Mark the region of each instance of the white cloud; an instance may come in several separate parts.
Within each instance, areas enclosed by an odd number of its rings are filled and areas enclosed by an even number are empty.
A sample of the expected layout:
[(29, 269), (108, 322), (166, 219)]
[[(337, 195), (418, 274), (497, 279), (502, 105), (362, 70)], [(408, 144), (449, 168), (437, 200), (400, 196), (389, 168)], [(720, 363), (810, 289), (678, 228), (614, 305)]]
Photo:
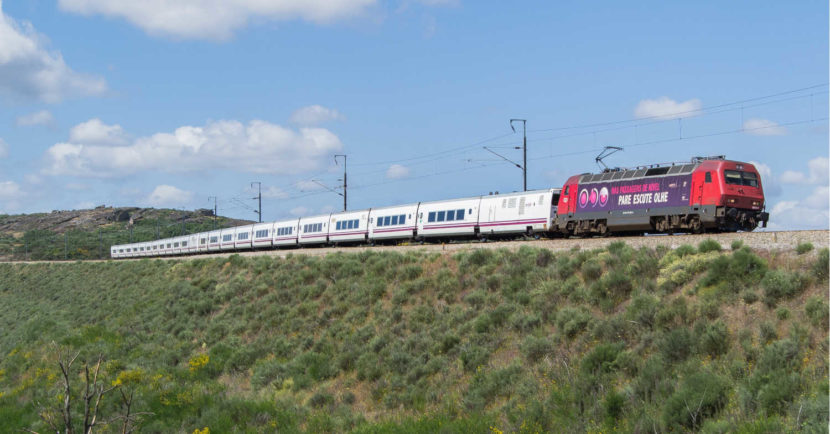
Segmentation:
[(103, 78), (77, 73), (67, 66), (59, 52), (51, 52), (47, 50), (46, 38), (36, 32), (32, 25), (26, 22), (19, 23), (2, 12), (2, 0), (0, 0), (0, 94), (14, 99), (37, 100), (49, 103), (55, 103), (72, 96), (99, 95), (106, 91), (107, 87)]
[(254, 120), (246, 125), (238, 121), (225, 120), (209, 122), (203, 127), (183, 126), (170, 133), (160, 133), (136, 139), (126, 146), (110, 146), (75, 142), (76, 136), (68, 143), (58, 143), (48, 149), (45, 157), (47, 165), (43, 172), (52, 175), (69, 175), (93, 177), (123, 177), (140, 171), (155, 170), (167, 172), (181, 172), (220, 169), (243, 172), (267, 173), (275, 175), (295, 174), (317, 169), (337, 151), (341, 150), (342, 145), (338, 137), (330, 131), (320, 128), (301, 128), (297, 131), (264, 121)]
[(773, 175), (770, 167), (766, 164), (754, 161), (750, 161), (750, 164), (754, 165), (761, 178), (761, 182), (765, 196), (769, 197), (772, 196), (777, 196), (781, 194), (781, 187)]
[(7, 143), (1, 138), (0, 139), (0, 158), (4, 158), (4, 157), (8, 156), (8, 149), (9, 147)]
[(780, 180), (782, 183), (793, 184), (829, 185), (830, 181), (830, 160), (825, 157), (817, 157), (808, 161), (808, 175), (802, 172), (789, 170), (782, 173)]
[(296, 217), (303, 217), (308, 215), (313, 211), (309, 208), (304, 206), (300, 206), (293, 208), (288, 212), (292, 215)]
[(280, 21), (301, 20), (319, 24), (325, 24), (354, 17), (366, 12), (368, 8), (375, 4), (377, 0), (223, 0), (219, 1), (193, 0), (151, 0), (135, 1), (113, 0), (59, 0), (58, 5), (65, 11), (86, 15), (100, 14), (105, 16), (123, 18), (152, 35), (170, 36), (184, 38), (221, 40), (231, 37), (235, 31), (246, 26), (253, 19)]
[(277, 187), (272, 186), (265, 188), (262, 192), (262, 197), (272, 199), (283, 199), (289, 197), (288, 193), (281, 189)]
[(391, 164), (386, 173), (386, 177), (389, 179), (400, 179), (408, 177), (410, 174), (410, 169), (404, 166), (397, 164)]
[(805, 183), (807, 178), (802, 172), (796, 171), (786, 170), (788, 171), (783, 172), (780, 179), (782, 183), (793, 184), (798, 184)]
[(69, 133), (69, 141), (76, 144), (95, 145), (123, 145), (127, 143), (127, 139), (126, 134), (120, 125), (107, 125), (97, 118), (94, 118), (72, 127)]
[(826, 186), (820, 186), (814, 188), (810, 195), (800, 200), (782, 201), (775, 204), (770, 212), (770, 220), (769, 227), (772, 229), (826, 229), (830, 223), (830, 189)]
[(698, 99), (692, 99), (682, 102), (677, 102), (665, 96), (655, 99), (648, 99), (640, 101), (634, 111), (635, 117), (641, 119), (646, 118), (667, 119), (686, 118), (698, 115), (701, 108), (701, 101)]
[(757, 118), (746, 119), (743, 125), (744, 132), (751, 135), (764, 136), (772, 136), (785, 135), (787, 132), (786, 128), (782, 127), (775, 122), (770, 120)]
[(336, 110), (327, 108), (319, 105), (313, 105), (298, 109), (290, 116), (290, 122), (299, 125), (308, 126), (317, 125), (334, 120), (342, 120), (346, 118)]
[(182, 206), (193, 200), (193, 193), (168, 185), (158, 185), (153, 191), (145, 200), (146, 203), (154, 207), (171, 207)]
[(51, 112), (47, 110), (43, 110), (26, 115), (20, 116), (16, 118), (16, 126), (53, 126), (55, 121), (53, 116)]
[(329, 214), (335, 212), (336, 208), (334, 206), (330, 205), (326, 205), (320, 208), (320, 214)]
[(4, 181), (0, 183), (0, 200), (9, 201), (17, 200), (22, 197), (23, 193), (18, 184), (12, 181)]

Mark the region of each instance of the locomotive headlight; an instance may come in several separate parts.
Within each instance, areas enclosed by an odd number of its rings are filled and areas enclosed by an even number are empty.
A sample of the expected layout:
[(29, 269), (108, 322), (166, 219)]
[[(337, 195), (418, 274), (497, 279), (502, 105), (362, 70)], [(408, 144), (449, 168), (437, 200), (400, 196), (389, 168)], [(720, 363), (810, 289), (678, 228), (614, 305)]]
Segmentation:
[(752, 206), (760, 206), (760, 202), (758, 201), (752, 201)]
[(733, 204), (737, 201), (733, 198), (731, 198), (727, 201), (731, 204)]

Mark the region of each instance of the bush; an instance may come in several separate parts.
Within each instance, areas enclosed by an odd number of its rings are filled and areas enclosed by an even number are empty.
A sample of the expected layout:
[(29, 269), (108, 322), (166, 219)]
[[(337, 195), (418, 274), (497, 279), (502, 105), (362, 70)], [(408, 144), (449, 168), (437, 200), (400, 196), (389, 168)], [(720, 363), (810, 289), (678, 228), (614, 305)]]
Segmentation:
[(822, 327), (826, 329), (828, 325), (828, 304), (820, 297), (815, 296), (808, 299), (805, 305), (805, 313), (815, 327)]
[(581, 271), (583, 278), (587, 281), (593, 281), (599, 278), (602, 274), (602, 266), (600, 262), (595, 258), (591, 258), (584, 262), (581, 267)]
[(749, 305), (753, 304), (758, 301), (759, 298), (757, 293), (755, 291), (751, 290), (746, 290), (741, 293), (741, 297), (744, 302)]
[(521, 349), (526, 358), (532, 363), (536, 363), (537, 362), (546, 356), (553, 353), (555, 348), (554, 344), (546, 337), (539, 337), (529, 336), (522, 341)]
[(580, 369), (582, 373), (594, 375), (611, 372), (617, 369), (615, 362), (622, 351), (624, 347), (622, 343), (604, 343), (598, 345), (585, 355), (581, 362)]
[(765, 321), (760, 324), (759, 329), (759, 336), (760, 340), (764, 345), (778, 338), (777, 333), (775, 325), (768, 321)]
[(655, 323), (655, 319), (657, 314), (657, 310), (660, 303), (658, 299), (655, 297), (647, 295), (639, 295), (633, 299), (626, 311), (626, 316), (628, 320), (633, 321), (648, 329), (652, 328)]
[(797, 254), (800, 255), (807, 253), (813, 250), (814, 248), (813, 244), (808, 242), (804, 242), (806, 243), (801, 243), (797, 245), (796, 250)]
[(676, 248), (674, 252), (677, 256), (682, 257), (689, 255), (692, 255), (696, 253), (696, 249), (692, 246), (687, 244), (684, 244)]
[(699, 243), (698, 248), (699, 253), (706, 253), (712, 251), (721, 251), (722, 247), (718, 242), (710, 238), (703, 241)]
[(605, 415), (606, 425), (612, 426), (622, 415), (625, 403), (625, 397), (622, 393), (612, 390), (607, 394), (603, 403), (603, 410)]
[(730, 287), (738, 289), (742, 286), (746, 286), (759, 282), (764, 276), (767, 269), (767, 265), (765, 261), (746, 248), (742, 248), (729, 255), (723, 255), (718, 257), (709, 264), (708, 270), (700, 282), (701, 287), (714, 286), (723, 282)]
[(731, 244), (731, 250), (735, 251), (740, 249), (743, 247), (744, 243), (742, 240), (733, 240)]
[(316, 392), (309, 398), (308, 405), (315, 408), (319, 408), (331, 406), (334, 402), (334, 396), (328, 393), (324, 392)]
[(692, 374), (685, 378), (681, 386), (667, 401), (663, 409), (662, 418), (665, 425), (670, 430), (676, 427), (681, 429), (688, 428), (695, 430), (699, 428), (707, 418), (714, 417), (726, 403), (729, 386), (727, 381), (715, 373), (703, 371)]
[(592, 319), (592, 317), (589, 311), (583, 307), (576, 308), (570, 307), (565, 307), (556, 315), (556, 325), (562, 334), (571, 339), (584, 330)]
[(799, 273), (782, 270), (770, 270), (761, 281), (761, 285), (764, 291), (764, 300), (767, 305), (771, 307), (775, 306), (779, 300), (793, 297), (802, 291), (805, 285), (805, 281)]
[(716, 357), (726, 353), (729, 347), (729, 334), (726, 325), (720, 320), (712, 324), (708, 324), (699, 338), (699, 345), (702, 351), (714, 357)]
[(816, 260), (813, 266), (813, 273), (815, 277), (819, 280), (824, 280), (828, 278), (828, 274), (830, 271), (830, 249), (824, 248), (819, 251)]
[(762, 408), (771, 413), (784, 414), (800, 389), (799, 374), (788, 372), (784, 370), (776, 370), (773, 375), (768, 375), (765, 379), (765, 384), (761, 386), (758, 392), (758, 401)]
[(684, 327), (680, 327), (671, 330), (663, 336), (658, 345), (659, 350), (666, 360), (673, 362), (677, 362), (685, 360), (691, 353), (691, 351), (694, 346), (694, 341), (693, 336), (689, 329)]
[(782, 321), (788, 319), (790, 316), (790, 312), (787, 308), (783, 307), (779, 307), (776, 311), (776, 315), (778, 319)]
[(469, 372), (474, 371), (480, 366), (485, 366), (491, 354), (487, 349), (477, 345), (468, 345), (461, 350), (460, 357), (464, 369)]

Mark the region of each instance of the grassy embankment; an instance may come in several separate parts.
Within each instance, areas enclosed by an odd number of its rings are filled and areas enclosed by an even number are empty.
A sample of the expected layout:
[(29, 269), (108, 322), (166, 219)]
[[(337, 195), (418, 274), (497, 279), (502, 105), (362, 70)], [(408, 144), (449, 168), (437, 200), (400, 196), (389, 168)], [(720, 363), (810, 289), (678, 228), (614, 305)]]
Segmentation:
[[(732, 251), (721, 251), (715, 242), (673, 250), (636, 250), (617, 242), (602, 250), (555, 253), (525, 246), (517, 251), (475, 250), (454, 255), (377, 253), (335, 254), (322, 258), (306, 256), (204, 259), (180, 262), (166, 261), (18, 265), (0, 264), (0, 432), (29, 428), (47, 431), (40, 414), (57, 415), (63, 399), (56, 350), (81, 352), (74, 368), (102, 353), (107, 358), (100, 373), (105, 383), (134, 393), (132, 412), (148, 412), (137, 425), (141, 432), (252, 431), (461, 432), (682, 432), (826, 432), (828, 415), (828, 250), (758, 253), (734, 244)], [(103, 399), (102, 421), (124, 413), (120, 395), (114, 391)], [(83, 377), (72, 376), (75, 403)], [(103, 429), (120, 432), (120, 421)]]

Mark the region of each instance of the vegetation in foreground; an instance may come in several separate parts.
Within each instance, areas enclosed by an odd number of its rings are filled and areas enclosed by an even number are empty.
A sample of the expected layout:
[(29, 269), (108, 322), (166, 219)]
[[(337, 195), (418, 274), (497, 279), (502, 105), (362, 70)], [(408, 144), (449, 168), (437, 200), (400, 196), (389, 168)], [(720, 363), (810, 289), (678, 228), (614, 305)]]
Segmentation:
[[(50, 421), (59, 423), (66, 396), (59, 362), (78, 354), (69, 376), (72, 420), (83, 422), (83, 366), (93, 368), (101, 354), (99, 385), (112, 390), (101, 399), (98, 431), (119, 432), (125, 427), (143, 432), (452, 432), (828, 432), (828, 251), (755, 253), (737, 243), (727, 252), (712, 240), (672, 250), (635, 249), (617, 242), (606, 249), (557, 253), (525, 246), (517, 251), (472, 250), (454, 255), (362, 252), (315, 257), (296, 255), (282, 259), (270, 257), (62, 264), (0, 265), (0, 431), (48, 430)], [(124, 418), (128, 395), (132, 417)]]

